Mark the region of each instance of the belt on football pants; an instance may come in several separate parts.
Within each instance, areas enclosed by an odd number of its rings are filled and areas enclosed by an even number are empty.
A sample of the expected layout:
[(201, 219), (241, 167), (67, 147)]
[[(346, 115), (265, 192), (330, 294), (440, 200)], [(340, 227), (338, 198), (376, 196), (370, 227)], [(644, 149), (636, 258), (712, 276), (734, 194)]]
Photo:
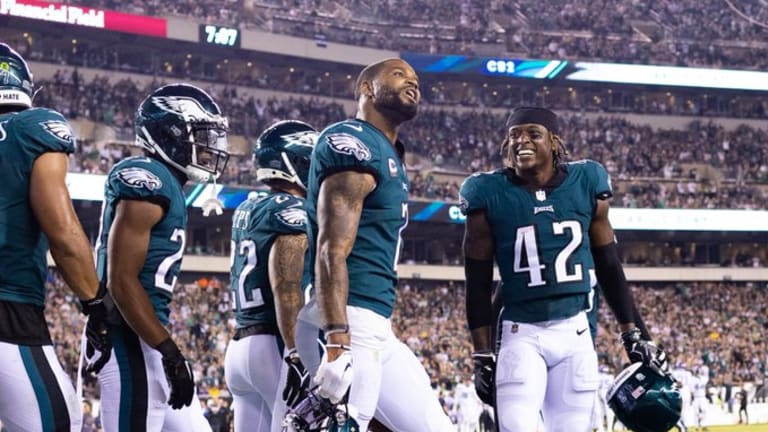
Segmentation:
[(236, 329), (233, 338), (233, 340), (237, 341), (246, 337), (256, 335), (279, 335), (279, 330), (276, 324), (268, 323), (260, 323), (258, 324), (254, 324), (249, 326)]

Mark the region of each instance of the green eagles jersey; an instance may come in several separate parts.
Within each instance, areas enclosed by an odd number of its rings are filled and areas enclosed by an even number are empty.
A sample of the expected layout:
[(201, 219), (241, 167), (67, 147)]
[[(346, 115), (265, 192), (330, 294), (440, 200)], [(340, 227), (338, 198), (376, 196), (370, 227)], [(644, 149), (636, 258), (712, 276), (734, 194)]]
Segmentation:
[(151, 230), (146, 259), (139, 275), (139, 280), (149, 296), (158, 318), (163, 324), (167, 324), (169, 315), (169, 305), (180, 268), (185, 247), (187, 219), (184, 194), (181, 183), (166, 165), (156, 160), (145, 157), (133, 157), (122, 160), (111, 168), (105, 184), (105, 196), (102, 211), (100, 232), (96, 247), (97, 251), (97, 271), (102, 285), (107, 283), (107, 252), (108, 238), (115, 215), (116, 206), (120, 200), (145, 200), (161, 205), (165, 211), (163, 217)]
[(610, 197), (611, 189), (608, 174), (598, 162), (583, 160), (561, 165), (554, 183), (548, 188), (529, 189), (511, 169), (476, 174), (466, 179), (460, 190), (463, 212), (485, 210), (494, 238), (494, 254), (503, 283), (504, 312), (503, 319), (520, 322), (536, 322), (567, 318), (589, 308), (589, 294), (592, 287), (589, 274), (594, 265), (590, 247), (589, 230), (598, 200)]
[(44, 108), (33, 108), (14, 113), (0, 114), (0, 183), (3, 187), (0, 191), (0, 266), (3, 270), (0, 274), (0, 300), (32, 304), (41, 307), (45, 304), (46, 254), (48, 247), (47, 240), (36, 220), (30, 205), (29, 194), (30, 178), (34, 162), (42, 154), (48, 152), (73, 153), (75, 140), (68, 122), (58, 113)]
[(285, 193), (274, 193), (258, 199), (248, 199), (241, 203), (234, 213), (232, 227), (232, 247), (230, 281), (233, 299), (233, 306), (238, 327), (245, 327), (256, 324), (276, 324), (274, 298), (270, 283), (268, 266), (270, 251), (277, 236), (306, 233), (307, 215), (304, 205), (304, 199)]
[[(391, 315), (395, 299), (395, 288), (397, 281), (396, 269), (401, 243), (400, 235), (407, 223), (407, 210), (409, 182), (403, 162), (404, 150), (402, 143), (397, 142), (398, 151), (379, 130), (365, 121), (353, 119), (331, 125), (320, 134), (311, 161), (307, 202), (309, 221), (310, 260), (313, 264), (318, 231), (316, 206), (321, 184), (326, 177), (335, 173), (349, 170), (371, 173), (376, 181), (376, 188), (365, 198), (356, 238), (347, 262), (349, 277), (349, 305), (366, 308), (386, 317)], [(310, 271), (314, 272), (314, 265), (310, 265)]]

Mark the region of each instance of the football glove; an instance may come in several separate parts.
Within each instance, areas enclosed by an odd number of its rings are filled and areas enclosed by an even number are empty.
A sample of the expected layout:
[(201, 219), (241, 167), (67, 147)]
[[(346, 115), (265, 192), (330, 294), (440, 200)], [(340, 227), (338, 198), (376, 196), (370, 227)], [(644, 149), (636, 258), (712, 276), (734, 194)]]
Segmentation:
[(88, 301), (80, 300), (82, 311), (88, 318), (85, 331), (86, 341), (84, 357), (85, 366), (83, 370), (83, 375), (90, 374), (96, 376), (108, 361), (111, 355), (112, 347), (112, 342), (109, 333), (109, 326), (107, 320), (107, 310), (101, 296)]
[(490, 351), (479, 351), (472, 354), (474, 366), (474, 382), (476, 393), (481, 400), (488, 405), (495, 406), (494, 400), (495, 398), (495, 377), (496, 361), (494, 353)]
[(300, 359), (296, 349), (290, 349), (288, 354), (284, 359), (288, 368), (286, 384), (283, 390), (282, 396), (288, 407), (294, 407), (297, 402), (305, 398), (309, 383), (309, 375)]
[(191, 367), (184, 357), (175, 343), (169, 337), (155, 348), (162, 354), (162, 363), (170, 390), (170, 396), (167, 403), (174, 409), (178, 409), (191, 404), (194, 393), (194, 382)]
[(334, 361), (328, 362), (326, 352), (323, 356), (315, 377), (314, 382), (318, 387), (318, 395), (329, 400), (334, 404), (340, 403), (346, 396), (353, 380), (352, 355), (350, 351), (345, 351)]
[(661, 373), (666, 374), (669, 372), (669, 365), (666, 353), (663, 349), (651, 341), (641, 339), (641, 331), (636, 328), (621, 333), (621, 340), (629, 359), (631, 363), (640, 362), (646, 365), (659, 370)]

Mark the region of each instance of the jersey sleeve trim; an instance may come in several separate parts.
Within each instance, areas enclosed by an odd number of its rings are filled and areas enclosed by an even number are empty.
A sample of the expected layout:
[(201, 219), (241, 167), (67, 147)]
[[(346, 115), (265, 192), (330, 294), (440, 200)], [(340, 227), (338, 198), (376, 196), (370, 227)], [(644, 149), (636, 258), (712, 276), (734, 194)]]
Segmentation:
[(329, 168), (323, 171), (322, 175), (319, 178), (318, 185), (321, 185), (324, 180), (328, 177), (334, 174), (347, 171), (352, 171), (365, 174), (371, 174), (378, 185), (380, 179), (379, 177), (379, 173), (374, 167), (370, 166), (334, 166), (336, 167)]
[(136, 196), (131, 197), (129, 196), (118, 196), (115, 200), (115, 206), (120, 200), (135, 201), (144, 201), (149, 202), (153, 204), (158, 205), (163, 209), (164, 214), (167, 213), (171, 206), (171, 202), (169, 198), (161, 195), (153, 195), (151, 196), (140, 197)]

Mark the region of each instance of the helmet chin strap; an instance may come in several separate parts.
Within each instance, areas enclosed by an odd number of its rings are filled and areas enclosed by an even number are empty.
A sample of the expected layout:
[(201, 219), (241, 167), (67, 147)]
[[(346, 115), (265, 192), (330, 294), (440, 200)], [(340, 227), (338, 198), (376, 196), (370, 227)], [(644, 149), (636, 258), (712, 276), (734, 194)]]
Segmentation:
[(292, 176), (295, 183), (299, 186), (306, 191), (307, 187), (304, 185), (290, 161), (286, 153), (281, 151), (281, 157), (288, 170)]
[[(191, 173), (189, 169), (180, 165), (171, 159), (154, 140), (144, 125), (142, 127), (143, 137), (138, 135), (136, 141), (145, 149), (154, 154), (158, 154), (166, 163), (175, 168), (189, 177), (192, 176), (197, 180), (200, 175), (196, 173)], [(199, 181), (203, 182), (209, 180), (207, 178)]]

